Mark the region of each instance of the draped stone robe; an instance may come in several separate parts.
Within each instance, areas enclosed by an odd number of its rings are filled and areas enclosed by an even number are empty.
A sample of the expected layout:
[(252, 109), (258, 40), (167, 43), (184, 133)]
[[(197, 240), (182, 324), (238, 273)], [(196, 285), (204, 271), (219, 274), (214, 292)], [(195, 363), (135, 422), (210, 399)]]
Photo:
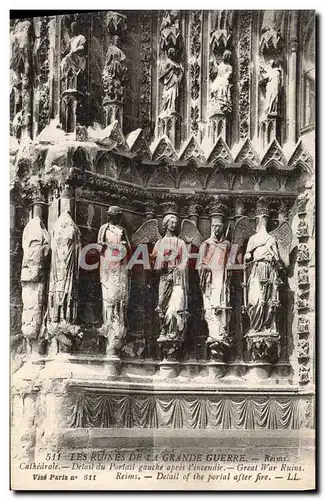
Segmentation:
[(22, 241), (23, 253), (23, 258), (21, 274), (22, 294), (23, 309), (22, 318), (22, 332), (25, 337), (31, 339), (37, 339), (40, 333), (43, 319), (46, 281), (48, 264), (48, 260), (50, 249), (50, 237), (41, 220), (37, 215), (29, 221), (24, 229)]
[[(158, 310), (162, 318), (162, 324), (161, 337), (171, 340), (177, 340), (181, 338), (185, 331), (187, 322), (188, 300), (188, 272), (186, 256), (186, 246), (183, 240), (175, 236), (165, 236), (157, 241), (153, 250), (152, 255), (155, 260), (155, 269), (160, 271)], [(170, 255), (170, 251), (175, 252), (175, 257), (170, 260), (164, 260), (162, 255)]]
[[(226, 313), (225, 309), (228, 305), (226, 283), (226, 267), (230, 246), (230, 242), (222, 238), (219, 240), (211, 237), (201, 245), (200, 252), (200, 264), (201, 262), (200, 272), (202, 287), (204, 310), (205, 319), (207, 323), (211, 339), (218, 339), (225, 336), (227, 323)], [(208, 267), (211, 271), (206, 280), (202, 280), (203, 275)]]
[(79, 270), (79, 257), (81, 242), (81, 236), (79, 230), (68, 211), (64, 211), (59, 217), (56, 222), (53, 234), (52, 243), (52, 254), (49, 293), (49, 321), (56, 322), (65, 321), (69, 323), (74, 323), (77, 318), (78, 288)]
[[(100, 266), (100, 278), (102, 293), (103, 326), (100, 333), (107, 338), (109, 343), (108, 348), (115, 348), (120, 347), (122, 338), (126, 335), (126, 310), (129, 298), (130, 282), (129, 271), (127, 267), (127, 258), (131, 248), (128, 237), (124, 228), (117, 224), (107, 223), (100, 227), (98, 238), (98, 243), (103, 246), (103, 250), (107, 249), (108, 253), (106, 257), (104, 252), (102, 252)], [(118, 245), (122, 245), (126, 251), (125, 257), (120, 259)], [(114, 260), (109, 259), (111, 255)], [(113, 245), (117, 245), (116, 249)]]
[(276, 333), (275, 312), (275, 308), (278, 298), (278, 273), (276, 264), (279, 260), (278, 248), (274, 237), (268, 234), (265, 230), (254, 235), (249, 239), (246, 252), (252, 255), (253, 264), (248, 282), (248, 313), (250, 320), (250, 329), (257, 332), (268, 330)]

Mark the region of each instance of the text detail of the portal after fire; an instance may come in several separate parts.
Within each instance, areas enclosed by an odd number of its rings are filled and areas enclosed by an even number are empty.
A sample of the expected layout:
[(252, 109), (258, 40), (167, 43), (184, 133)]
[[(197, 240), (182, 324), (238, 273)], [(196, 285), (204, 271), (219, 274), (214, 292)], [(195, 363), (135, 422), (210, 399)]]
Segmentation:
[(314, 475), (312, 454), (307, 452), (295, 457), (285, 453), (270, 453), (259, 450), (255, 455), (253, 450), (248, 454), (242, 451), (229, 453), (216, 451), (201, 452), (184, 452), (168, 450), (151, 451), (139, 450), (119, 450), (75, 451), (66, 450), (45, 453), (43, 458), (33, 462), (21, 460), (13, 463), (12, 480), (14, 489), (104, 489), (108, 490), (181, 489), (214, 489), (218, 490), (237, 489), (290, 489), (295, 490), (313, 488)]

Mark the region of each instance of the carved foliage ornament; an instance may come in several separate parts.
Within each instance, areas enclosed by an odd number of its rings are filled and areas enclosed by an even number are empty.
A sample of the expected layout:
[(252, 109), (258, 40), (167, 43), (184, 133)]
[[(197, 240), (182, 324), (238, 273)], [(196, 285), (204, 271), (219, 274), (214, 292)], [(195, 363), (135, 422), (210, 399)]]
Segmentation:
[(199, 107), (197, 103), (194, 102), (200, 98), (200, 90), (201, 58), (200, 60), (201, 52), (201, 43), (202, 21), (202, 11), (191, 11), (190, 28), (190, 81), (191, 109), (190, 113), (191, 121), (191, 132), (196, 135), (198, 134), (199, 130), (198, 122), (199, 118)]
[(249, 135), (250, 111), (250, 99), (249, 95), (250, 89), (250, 74), (251, 52), (251, 41), (252, 11), (247, 10), (240, 12), (240, 23), (239, 27), (241, 36), (239, 42), (239, 113), (240, 133), (240, 137), (243, 138)]
[(301, 334), (309, 333), (309, 320), (308, 318), (304, 316), (300, 316), (298, 319), (298, 333), (303, 333)]
[(141, 11), (141, 26), (140, 39), (141, 45), (140, 49), (141, 65), (142, 69), (140, 99), (140, 114), (142, 122), (142, 127), (145, 132), (146, 139), (149, 140), (150, 136), (151, 112), (151, 75), (152, 43), (151, 37), (152, 25), (152, 15), (147, 11)]

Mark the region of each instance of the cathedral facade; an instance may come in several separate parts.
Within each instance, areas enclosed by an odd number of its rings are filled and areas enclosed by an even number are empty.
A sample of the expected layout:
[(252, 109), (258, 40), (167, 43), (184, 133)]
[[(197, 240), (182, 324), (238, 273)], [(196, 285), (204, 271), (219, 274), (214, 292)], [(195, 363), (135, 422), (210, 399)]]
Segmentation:
[[(109, 11), (25, 18), (11, 21), (10, 98), (11, 255), (12, 422), (20, 455), (35, 460), (45, 449), (69, 446), (95, 448), (114, 431), (127, 429), (136, 446), (139, 428), (142, 436), (165, 429), (181, 432), (211, 430), (241, 433), (264, 431), (297, 431), (314, 428), (315, 345), (315, 12), (309, 11), (158, 10), (154, 11)], [(115, 245), (112, 255), (124, 254), (105, 265), (105, 255)], [(217, 265), (210, 266), (211, 254), (217, 255)]]

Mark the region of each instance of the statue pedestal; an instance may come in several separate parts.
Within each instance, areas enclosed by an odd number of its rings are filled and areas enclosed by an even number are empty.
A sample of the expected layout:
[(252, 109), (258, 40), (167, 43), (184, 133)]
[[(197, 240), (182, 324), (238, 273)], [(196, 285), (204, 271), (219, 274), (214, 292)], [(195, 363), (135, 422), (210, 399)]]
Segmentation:
[(179, 372), (179, 364), (177, 361), (173, 361), (163, 360), (159, 365), (159, 373), (161, 377), (165, 379), (176, 378)]
[(269, 331), (265, 332), (257, 332), (251, 331), (246, 335), (247, 343), (247, 347), (253, 364), (248, 365), (248, 370), (246, 378), (250, 380), (261, 380), (269, 378), (272, 372), (273, 368), (279, 357), (279, 347), (280, 337), (278, 333)]
[(248, 369), (246, 376), (246, 379), (251, 381), (258, 380), (264, 380), (269, 378), (272, 372), (273, 368), (273, 364), (268, 362), (256, 362), (249, 366)]
[(227, 364), (221, 361), (210, 361), (206, 366), (209, 378), (222, 378), (226, 374), (227, 368)]
[(211, 144), (215, 144), (216, 140), (220, 135), (226, 142), (226, 119), (223, 113), (217, 113), (215, 114), (214, 114), (209, 117), (208, 130), (208, 137), (211, 143)]
[(159, 371), (160, 375), (164, 378), (174, 378), (178, 376), (179, 370), (179, 363), (178, 361), (183, 340), (181, 339), (169, 339), (162, 335), (158, 339), (158, 344), (160, 348), (160, 354), (163, 359), (159, 364)]
[(117, 120), (120, 128), (122, 129), (123, 123), (123, 105), (121, 102), (117, 101), (112, 101), (107, 98), (104, 98), (103, 103), (105, 121), (105, 125), (106, 127), (113, 123), (113, 122)]
[(119, 374), (121, 362), (120, 358), (116, 355), (112, 354), (108, 354), (105, 358), (105, 371), (108, 377), (110, 377), (115, 376)]
[(158, 120), (158, 130), (157, 130), (159, 138), (165, 135), (168, 137), (174, 147), (177, 147), (177, 126), (180, 122), (180, 115), (175, 112), (165, 115), (159, 115)]

